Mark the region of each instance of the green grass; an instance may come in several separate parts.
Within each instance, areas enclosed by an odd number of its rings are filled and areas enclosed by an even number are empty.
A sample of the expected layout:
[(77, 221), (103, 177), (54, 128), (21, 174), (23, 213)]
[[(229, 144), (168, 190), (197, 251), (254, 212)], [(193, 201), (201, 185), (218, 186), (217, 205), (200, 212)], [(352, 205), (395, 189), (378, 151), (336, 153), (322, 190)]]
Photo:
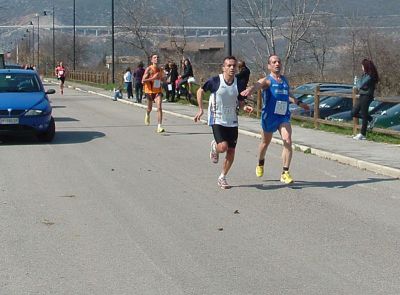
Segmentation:
[[(394, 144), (400, 144), (400, 137), (393, 136), (379, 133), (372, 131), (368, 132), (367, 133), (367, 140), (374, 141), (374, 142)], [(354, 134), (352, 128), (343, 127), (321, 124), (320, 123), (318, 130), (339, 134), (345, 135), (349, 136)], [(305, 122), (300, 120), (292, 119), (291, 122), (294, 126), (295, 125), (299, 126), (303, 128), (315, 129), (313, 123), (309, 122)]]

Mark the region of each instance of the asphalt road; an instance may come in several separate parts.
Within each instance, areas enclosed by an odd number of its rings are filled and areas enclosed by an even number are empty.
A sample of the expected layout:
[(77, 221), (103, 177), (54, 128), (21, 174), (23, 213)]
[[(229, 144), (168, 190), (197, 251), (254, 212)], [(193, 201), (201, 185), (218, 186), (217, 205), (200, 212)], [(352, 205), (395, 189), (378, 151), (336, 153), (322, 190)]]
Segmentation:
[(16, 138), (0, 142), (0, 294), (119, 294), (230, 294), (400, 294), (400, 181), (295, 151), (291, 171), (296, 182), (291, 187), (279, 183), (281, 146), (272, 144), (268, 152), (264, 178), (256, 179), (255, 172), (258, 139), (240, 134), (235, 162), (228, 179), (234, 188), (222, 191), (216, 184), (221, 164), (213, 165), (209, 159), (209, 143), (212, 137), (208, 126), (165, 114), (166, 134), (156, 134), (155, 112), (150, 126), (143, 125), (144, 109), (116, 102), (94, 95), (66, 89), (64, 97), (57, 94), (52, 96), (57, 129), (55, 140), (50, 144), (41, 144), (32, 139)]

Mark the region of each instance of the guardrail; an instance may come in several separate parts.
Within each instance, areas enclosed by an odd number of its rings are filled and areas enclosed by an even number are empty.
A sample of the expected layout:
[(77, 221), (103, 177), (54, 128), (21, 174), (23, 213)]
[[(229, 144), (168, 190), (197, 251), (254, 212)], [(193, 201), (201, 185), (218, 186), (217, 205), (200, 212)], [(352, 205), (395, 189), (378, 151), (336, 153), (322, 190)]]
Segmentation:
[[(353, 133), (356, 134), (358, 129), (360, 129), (359, 120), (358, 118), (353, 118), (353, 123), (340, 122), (321, 119), (319, 113), (320, 99), (321, 95), (326, 96), (337, 96), (352, 99), (354, 106), (357, 101), (359, 97), (354, 88), (351, 93), (336, 92), (332, 91), (327, 91), (321, 92), (318, 84), (314, 91), (292, 91), (293, 94), (299, 94), (314, 95), (314, 113), (313, 117), (309, 117), (297, 115), (292, 115), (292, 118), (302, 121), (311, 122), (313, 123), (315, 128), (318, 128), (320, 124), (330, 125), (335, 126), (344, 127), (348, 127), (353, 129)], [(387, 102), (400, 103), (400, 96), (391, 96), (389, 97), (376, 97), (373, 99), (383, 102)], [(374, 132), (382, 133), (382, 134), (399, 136), (400, 132), (395, 130), (386, 129), (380, 128), (374, 128)], [(261, 91), (258, 91), (257, 95), (256, 108), (256, 114), (258, 118), (260, 117), (262, 105), (262, 100)]]

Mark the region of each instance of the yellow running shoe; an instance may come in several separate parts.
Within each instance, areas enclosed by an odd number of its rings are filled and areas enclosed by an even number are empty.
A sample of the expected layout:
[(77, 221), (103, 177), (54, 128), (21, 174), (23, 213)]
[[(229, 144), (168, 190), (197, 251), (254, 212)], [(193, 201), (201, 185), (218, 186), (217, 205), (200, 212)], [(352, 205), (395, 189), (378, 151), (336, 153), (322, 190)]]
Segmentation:
[(264, 172), (264, 166), (257, 165), (256, 168), (256, 176), (258, 177), (262, 177)]
[(145, 120), (144, 120), (146, 125), (150, 125), (150, 115), (146, 113), (145, 116)]
[(165, 129), (160, 126), (160, 127), (157, 128), (157, 133), (161, 133), (165, 132)]
[(288, 171), (284, 171), (281, 175), (280, 181), (286, 184), (290, 184), (294, 182), (294, 181), (289, 172)]

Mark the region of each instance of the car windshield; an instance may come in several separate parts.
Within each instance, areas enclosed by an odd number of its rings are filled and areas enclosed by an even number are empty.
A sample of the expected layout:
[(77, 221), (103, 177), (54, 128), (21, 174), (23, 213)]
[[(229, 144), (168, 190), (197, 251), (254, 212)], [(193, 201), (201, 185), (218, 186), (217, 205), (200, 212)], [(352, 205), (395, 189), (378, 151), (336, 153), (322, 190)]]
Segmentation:
[(41, 92), (40, 84), (38, 80), (36, 75), (32, 74), (24, 73), (0, 73), (0, 92)]
[(334, 106), (340, 101), (344, 98), (341, 97), (334, 96), (332, 97), (327, 97), (323, 99), (324, 98), (320, 98), (322, 99), (320, 100), (324, 102), (320, 104), (320, 107), (330, 107)]

